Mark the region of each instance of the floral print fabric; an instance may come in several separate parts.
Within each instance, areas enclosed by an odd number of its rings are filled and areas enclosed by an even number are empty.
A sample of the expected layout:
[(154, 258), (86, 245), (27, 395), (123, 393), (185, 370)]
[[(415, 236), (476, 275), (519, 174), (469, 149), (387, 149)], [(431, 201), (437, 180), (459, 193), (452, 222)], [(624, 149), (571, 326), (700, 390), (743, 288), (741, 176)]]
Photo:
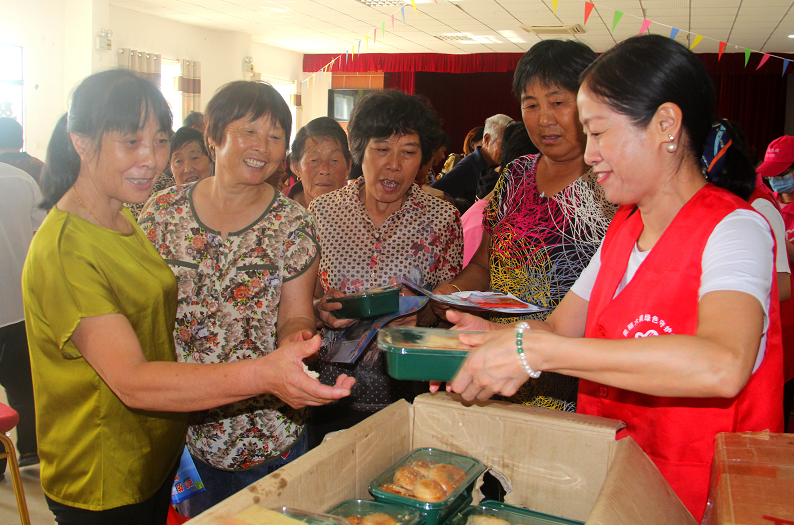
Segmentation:
[[(144, 207), (139, 223), (151, 242), (170, 266), (177, 279), (179, 296), (174, 338), (178, 361), (194, 363), (229, 362), (265, 356), (277, 347), (276, 326), (282, 284), (307, 270), (317, 256), (313, 218), (301, 207), (277, 192), (261, 217), (245, 230), (231, 233), (225, 239), (202, 224), (194, 212), (191, 194), (194, 184), (170, 188), (154, 195)], [(294, 410), (275, 396), (265, 395), (192, 414), (187, 439), (190, 452), (215, 468), (226, 470), (240, 470), (253, 467), (286, 452), (303, 432), (306, 416), (303, 410)]]
[[(444, 200), (428, 195), (416, 184), (412, 185), (403, 206), (387, 218), (379, 228), (373, 224), (360, 197), (365, 182), (362, 177), (344, 187), (314, 199), (309, 207), (317, 221), (318, 240), (322, 248), (319, 270), (323, 289), (336, 288), (349, 295), (372, 288), (399, 282), (403, 276), (430, 289), (443, 282), (452, 279), (461, 269), (463, 245), (460, 218), (456, 209)], [(376, 345), (372, 344), (354, 367), (319, 360), (315, 363), (323, 383), (332, 385), (340, 373), (356, 376), (357, 382), (353, 389), (349, 400), (355, 410), (376, 411), (411, 393), (402, 387), (409, 387), (408, 383), (390, 379), (385, 373)], [(323, 329), (323, 346), (320, 351), (321, 359), (343, 331), (327, 329)]]

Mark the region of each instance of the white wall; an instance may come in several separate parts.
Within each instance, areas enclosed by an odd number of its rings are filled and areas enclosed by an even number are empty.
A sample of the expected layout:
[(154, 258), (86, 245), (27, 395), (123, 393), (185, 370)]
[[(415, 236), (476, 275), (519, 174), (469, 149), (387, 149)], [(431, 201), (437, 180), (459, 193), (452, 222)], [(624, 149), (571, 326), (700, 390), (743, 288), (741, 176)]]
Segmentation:
[[(243, 79), (243, 57), (253, 55), (256, 70), (264, 76), (297, 81), (301, 79), (302, 55), (252, 42), (250, 35), (244, 33), (214, 31), (110, 5), (108, 0), (2, 0), (0, 20), (0, 42), (23, 46), (23, 60), (26, 151), (44, 160), (47, 144), (56, 120), (68, 109), (68, 96), (78, 81), (93, 72), (118, 66), (118, 48), (133, 48), (162, 54), (165, 58), (199, 60), (202, 64), (202, 109), (218, 87), (230, 81)], [(96, 51), (94, 41), (101, 28), (113, 30), (112, 51)]]
[(65, 61), (64, 43), (65, 39), (65, 15), (64, 0), (3, 0), (2, 15), (0, 19), (0, 42), (23, 46), (23, 64), (26, 149), (34, 156), (43, 159), (48, 141), (56, 121), (67, 109), (64, 81)]
[[(328, 92), (332, 85), (332, 73), (326, 73), (321, 80), (317, 73), (316, 81), (313, 86), (311, 80), (308, 81), (305, 89), (299, 85), (299, 91), (302, 95), (302, 109), (299, 109), (299, 119), (302, 126), (315, 118), (323, 116), (328, 116)], [(312, 73), (301, 73), (301, 81), (309, 79)]]

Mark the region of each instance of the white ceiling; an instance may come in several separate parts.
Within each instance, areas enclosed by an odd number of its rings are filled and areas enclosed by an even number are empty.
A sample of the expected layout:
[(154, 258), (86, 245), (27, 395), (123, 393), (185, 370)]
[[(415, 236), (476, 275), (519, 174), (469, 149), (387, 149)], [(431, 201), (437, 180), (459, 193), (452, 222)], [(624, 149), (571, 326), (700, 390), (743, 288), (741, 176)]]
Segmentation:
[[(523, 52), (540, 40), (518, 27), (523, 24), (536, 25), (583, 24), (585, 0), (559, 0), (555, 14), (552, 8), (553, 0), (415, 0), (419, 13), (415, 14), (409, 0), (378, 0), (390, 6), (371, 7), (356, 0), (110, 0), (111, 4), (214, 30), (250, 33), (254, 41), (302, 53), (343, 53), (361, 41), (361, 52), (367, 52), (365, 35), (369, 35), (369, 52), (390, 53), (452, 53)], [(717, 52), (720, 40), (729, 42), (726, 52), (740, 52), (746, 48), (773, 54), (794, 52), (794, 40), (786, 37), (794, 32), (794, 0), (598, 0), (585, 27), (586, 33), (574, 37), (600, 52), (639, 32), (643, 18), (654, 21), (648, 31), (669, 36), (672, 26), (681, 29), (676, 39), (687, 44), (698, 34), (704, 37), (695, 52)], [(625, 12), (614, 34), (611, 30), (615, 10)], [(406, 1), (404, 25), (398, 1)], [(440, 40), (437, 36), (469, 39), (471, 43), (458, 40)], [(390, 15), (396, 12), (393, 32)], [(382, 22), (386, 22), (386, 36), (382, 35)], [(373, 43), (373, 31), (376, 27), (378, 35)]]

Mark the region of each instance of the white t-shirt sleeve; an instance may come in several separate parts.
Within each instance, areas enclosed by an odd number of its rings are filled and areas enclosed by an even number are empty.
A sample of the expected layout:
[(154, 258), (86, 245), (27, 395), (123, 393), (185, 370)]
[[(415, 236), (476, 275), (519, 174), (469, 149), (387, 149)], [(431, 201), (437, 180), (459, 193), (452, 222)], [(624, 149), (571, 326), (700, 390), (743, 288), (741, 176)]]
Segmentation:
[(574, 293), (581, 298), (589, 302), (591, 293), (597, 276), (601, 266), (601, 247), (600, 245), (596, 252), (591, 259), (588, 265), (583, 271), (570, 289), (570, 291)]
[[(774, 256), (772, 249), (773, 244), (770, 228), (762, 216), (750, 210), (736, 210), (720, 221), (708, 239), (703, 255), (702, 264), (703, 269), (699, 297), (713, 291), (740, 291), (755, 296), (764, 307), (765, 315), (768, 315), (768, 305), (772, 279), (771, 271)], [(571, 289), (578, 296), (588, 301), (601, 265), (601, 249), (600, 247)], [(648, 253), (639, 252), (635, 247), (630, 258), (640, 259), (639, 264), (629, 263), (629, 269), (639, 267)], [(629, 282), (634, 275), (624, 277), (624, 283)], [(618, 287), (617, 294), (621, 291), (623, 287)]]
[(786, 245), (786, 227), (782, 216), (774, 204), (763, 198), (753, 200), (752, 207), (767, 219), (772, 229), (777, 244), (776, 259), (776, 269), (778, 273), (790, 273)]

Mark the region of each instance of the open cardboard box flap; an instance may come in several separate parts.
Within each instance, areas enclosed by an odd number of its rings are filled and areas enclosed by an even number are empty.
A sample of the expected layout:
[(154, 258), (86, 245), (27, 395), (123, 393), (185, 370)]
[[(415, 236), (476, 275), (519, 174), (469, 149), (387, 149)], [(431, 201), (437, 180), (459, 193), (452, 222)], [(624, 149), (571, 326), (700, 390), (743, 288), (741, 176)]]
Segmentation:
[(322, 512), (347, 499), (370, 499), (367, 488), (372, 480), (415, 448), (434, 447), (474, 457), (501, 473), (513, 490), (505, 497), (508, 503), (593, 524), (692, 524), (696, 523), (650, 460), (631, 439), (614, 440), (622, 422), (495, 401), (465, 405), (457, 395), (441, 392), (417, 397), (413, 405), (400, 401), (327, 441), (319, 447), (212, 508), (190, 522), (196, 525), (219, 524), (254, 504), (270, 508), (284, 506)]

